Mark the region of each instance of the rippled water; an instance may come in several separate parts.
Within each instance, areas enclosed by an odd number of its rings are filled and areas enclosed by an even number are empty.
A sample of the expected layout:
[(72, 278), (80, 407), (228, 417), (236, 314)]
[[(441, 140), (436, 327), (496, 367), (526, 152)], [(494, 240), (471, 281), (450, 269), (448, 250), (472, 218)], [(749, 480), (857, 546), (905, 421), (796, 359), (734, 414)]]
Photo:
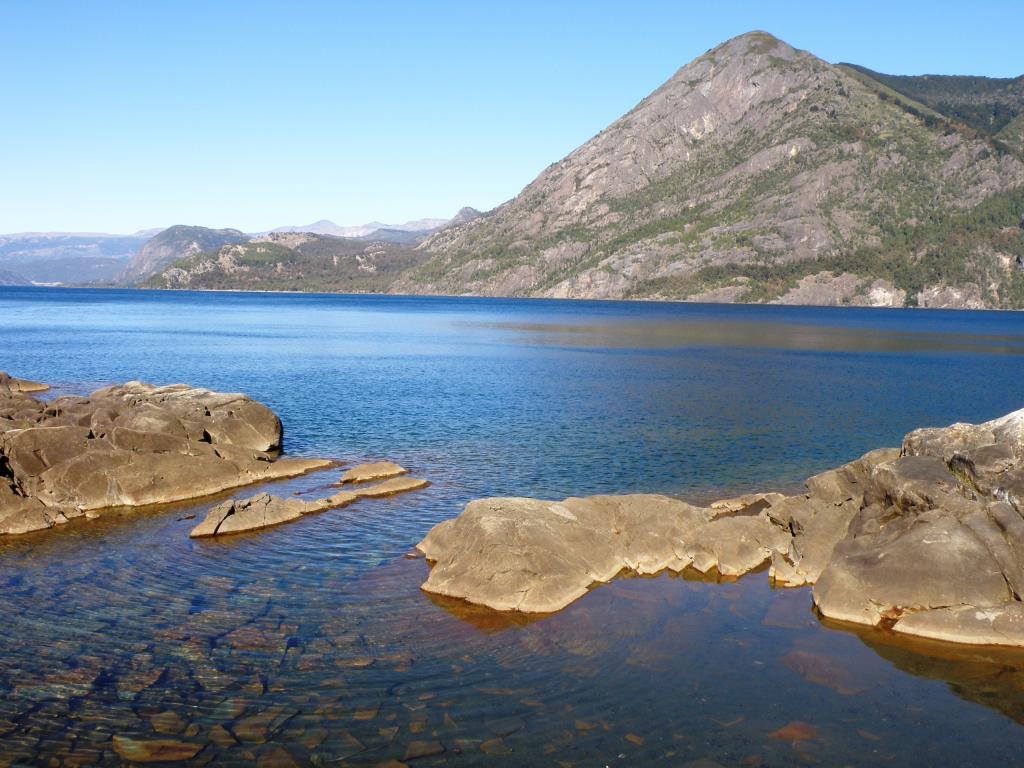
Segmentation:
[[(407, 298), (0, 289), (5, 336), (0, 368), (76, 393), (130, 378), (241, 390), (271, 405), (284, 419), (288, 452), (353, 461), (390, 457), (434, 483), (426, 492), (362, 503), (257, 534), (210, 542), (186, 537), (208, 504), (74, 522), (58, 531), (0, 541), (0, 575), (6, 627), (0, 646), (0, 763), (117, 764), (112, 735), (203, 744), (193, 763), (370, 765), (408, 758), (418, 764), (634, 765), (712, 759), (723, 765), (1017, 765), (1024, 710), (1024, 654), (901, 642), (889, 635), (824, 626), (812, 614), (807, 590), (772, 591), (761, 573), (727, 585), (675, 577), (617, 580), (549, 619), (526, 621), (431, 598), (417, 590), (428, 566), (402, 557), (438, 521), (454, 515), (474, 496), (507, 494), (559, 497), (600, 492), (664, 492), (702, 499), (750, 489), (793, 489), (807, 476), (899, 439), (916, 426), (989, 419), (1024, 405), (1024, 319), (1014, 314)], [(277, 485), (280, 493), (320, 494), (336, 477), (330, 472)]]

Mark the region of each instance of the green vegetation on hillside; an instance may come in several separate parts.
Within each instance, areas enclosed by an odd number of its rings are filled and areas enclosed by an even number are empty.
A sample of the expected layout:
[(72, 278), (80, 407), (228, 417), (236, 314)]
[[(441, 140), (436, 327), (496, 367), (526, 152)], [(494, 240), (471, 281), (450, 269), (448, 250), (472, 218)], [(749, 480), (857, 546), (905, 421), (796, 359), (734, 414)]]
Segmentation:
[(413, 250), (396, 244), (308, 234), (278, 236), (278, 240), (258, 240), (225, 246), (216, 251), (197, 254), (177, 262), (146, 282), (145, 288), (180, 288), (200, 290), (272, 290), (306, 292), (387, 292), (398, 275), (416, 265), (422, 258)]
[(1024, 76), (1013, 78), (993, 78), (977, 76), (947, 76), (939, 75), (905, 76), (882, 74), (857, 65), (845, 64), (849, 69), (857, 71), (886, 86), (950, 118), (989, 136), (995, 136), (1010, 123), (1024, 113)]

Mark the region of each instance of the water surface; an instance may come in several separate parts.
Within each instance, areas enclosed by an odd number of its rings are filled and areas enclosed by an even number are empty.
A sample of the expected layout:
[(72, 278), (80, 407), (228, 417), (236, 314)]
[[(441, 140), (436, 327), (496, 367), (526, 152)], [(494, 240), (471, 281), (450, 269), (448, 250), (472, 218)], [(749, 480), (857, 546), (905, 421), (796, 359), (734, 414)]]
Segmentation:
[[(74, 393), (133, 378), (245, 392), (275, 408), (285, 423), (287, 452), (342, 460), (395, 459), (434, 484), (426, 492), (360, 504), (257, 534), (212, 542), (190, 541), (187, 532), (208, 504), (76, 522), (57, 532), (0, 540), (0, 574), (7, 626), (0, 653), (0, 754), (40, 764), (117, 764), (110, 737), (171, 738), (205, 744), (195, 763), (371, 765), (431, 751), (415, 764), (678, 764), (705, 757), (726, 765), (862, 765), (1015, 764), (1024, 711), (1024, 661), (1016, 653), (903, 644), (890, 636), (824, 626), (812, 615), (807, 590), (772, 591), (761, 573), (728, 585), (670, 576), (624, 580), (599, 588), (557, 616), (528, 622), (429, 598), (418, 590), (428, 566), (403, 557), (430, 528), (477, 496), (513, 494), (556, 498), (603, 492), (664, 492), (699, 500), (752, 489), (795, 489), (807, 476), (898, 440), (914, 427), (989, 419), (1024, 405), (1024, 321), (1012, 313), (253, 294), (216, 294), (0, 288), (5, 340), (0, 368)], [(326, 473), (278, 485), (281, 493), (323, 494), (335, 476)]]

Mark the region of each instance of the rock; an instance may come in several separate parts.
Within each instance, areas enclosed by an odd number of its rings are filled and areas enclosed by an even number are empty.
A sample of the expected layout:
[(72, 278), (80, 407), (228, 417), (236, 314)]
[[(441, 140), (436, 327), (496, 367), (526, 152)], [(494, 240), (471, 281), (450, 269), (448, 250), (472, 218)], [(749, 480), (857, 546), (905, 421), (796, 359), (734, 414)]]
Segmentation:
[(340, 493), (330, 497), (310, 502), (294, 499), (284, 499), (265, 493), (247, 499), (226, 501), (210, 510), (205, 519), (190, 532), (190, 536), (195, 538), (230, 534), (270, 527), (294, 520), (306, 515), (346, 506), (357, 500), (358, 495), (350, 493)]
[(115, 507), (134, 507), (187, 500), (262, 481), (290, 477), (330, 466), (331, 462), (309, 459), (273, 459), (283, 443), (280, 419), (266, 407), (240, 394), (223, 394), (181, 385), (158, 387), (137, 382), (101, 389), (86, 397), (61, 397), (45, 404), (25, 393), (44, 386), (0, 374), (0, 533), (21, 533), (53, 527), (75, 517)]
[(791, 742), (796, 742), (814, 740), (819, 739), (819, 732), (816, 727), (801, 721), (793, 721), (777, 730), (768, 734), (769, 738), (779, 740)]
[[(770, 559), (769, 575), (775, 583), (790, 586), (812, 584), (816, 609), (827, 618), (887, 628), (899, 633), (968, 644), (1024, 646), (1024, 414), (1024, 409), (983, 424), (919, 430), (907, 435), (901, 449), (882, 449), (809, 479), (801, 495), (752, 494), (699, 507), (658, 495), (602, 496), (556, 502), (522, 498), (483, 499), (471, 502), (459, 517), (436, 525), (417, 547), (433, 565), (423, 590), (504, 611), (543, 613), (559, 610), (586, 593), (592, 584), (608, 581), (623, 570), (644, 574), (688, 568), (733, 577), (747, 573)], [(812, 677), (819, 677), (819, 660), (806, 654), (790, 657), (790, 666)]]
[(230, 747), (234, 746), (238, 743), (232, 734), (221, 725), (215, 725), (210, 728), (208, 735), (210, 741), (222, 747)]
[(175, 712), (169, 710), (153, 715), (150, 719), (150, 723), (155, 731), (162, 734), (173, 735), (179, 734), (185, 731), (187, 724), (185, 720)]
[(407, 761), (444, 754), (445, 750), (443, 745), (436, 741), (413, 741), (408, 744), (403, 760)]
[(736, 575), (765, 563), (776, 547), (789, 545), (785, 532), (770, 522), (764, 509), (751, 516), (717, 515), (727, 508), (703, 509), (662, 495), (636, 495), (565, 499), (562, 503), (519, 498), (472, 501), (460, 517), (438, 524), (417, 547), (434, 565), (422, 589), (437, 594), (455, 597), (500, 610), (543, 613), (561, 609), (585, 593), (592, 584), (609, 581), (623, 569), (649, 575), (667, 569), (678, 572), (691, 565), (705, 572), (717, 567), (723, 574)]
[(782, 657), (783, 664), (791, 671), (809, 682), (829, 688), (843, 695), (857, 695), (869, 689), (874, 682), (869, 679), (864, 679), (848, 666), (848, 661), (841, 656), (797, 649)]
[(299, 761), (282, 746), (275, 745), (266, 750), (261, 753), (256, 763), (257, 768), (299, 768), (303, 763)]
[(42, 383), (13, 377), (4, 372), (0, 372), (0, 389), (6, 389), (12, 392), (19, 393), (36, 393), (50, 390), (49, 385)]
[(113, 739), (113, 749), (121, 757), (134, 762), (167, 762), (189, 760), (197, 755), (204, 745), (167, 739), (147, 740), (141, 740), (115, 735)]
[(901, 457), (875, 465), (863, 503), (851, 523), (849, 534), (837, 547), (812, 592), (819, 611), (826, 617), (863, 624), (889, 626), (897, 632), (969, 644), (1024, 645), (1024, 612), (1020, 599), (1024, 592), (1024, 520), (1017, 490), (1024, 461), (1024, 411), (1019, 411), (980, 425), (956, 424), (947, 428), (916, 430), (905, 437)]
[(1024, 646), (1024, 603), (1008, 600), (993, 608), (980, 609), (974, 605), (937, 608), (905, 614), (895, 623), (893, 630), (922, 637), (943, 640), (955, 638), (956, 642), (980, 645), (1001, 645)]
[(297, 713), (293, 710), (289, 710), (282, 706), (278, 706), (260, 712), (237, 721), (232, 729), (234, 735), (239, 741), (251, 743), (265, 743), (277, 729), (281, 727), (285, 722)]
[(345, 471), (338, 484), (359, 483), (396, 477), (409, 473), (406, 469), (395, 463), (388, 461), (362, 464)]
[(354, 489), (353, 494), (359, 497), (378, 498), (390, 496), (425, 488), (430, 485), (429, 481), (410, 477), (396, 477), (375, 485)]

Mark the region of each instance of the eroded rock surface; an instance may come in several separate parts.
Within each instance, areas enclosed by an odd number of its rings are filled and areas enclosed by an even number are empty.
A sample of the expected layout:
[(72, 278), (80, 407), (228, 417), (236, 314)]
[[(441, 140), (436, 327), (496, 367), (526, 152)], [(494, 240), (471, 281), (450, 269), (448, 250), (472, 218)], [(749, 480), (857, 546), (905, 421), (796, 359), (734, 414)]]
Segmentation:
[(264, 493), (243, 500), (229, 500), (211, 509), (204, 520), (191, 531), (190, 536), (194, 538), (227, 534), (260, 529), (291, 521), (306, 515), (346, 506), (360, 498), (354, 493), (341, 493), (315, 501), (306, 501), (299, 499), (284, 499)]
[(901, 633), (962, 643), (1024, 646), (1024, 413), (1024, 409), (987, 423), (918, 430), (907, 435), (901, 449), (880, 449), (842, 467), (809, 478), (801, 495), (758, 494), (717, 502), (705, 508), (657, 495), (605, 496), (556, 502), (519, 498), (472, 501), (458, 518), (438, 524), (418, 546), (433, 565), (424, 590), (503, 610), (546, 612), (558, 610), (584, 594), (593, 584), (607, 581), (623, 570), (647, 573), (688, 568), (737, 577), (770, 561), (769, 578), (781, 586), (814, 585), (813, 598), (821, 615), (834, 619), (888, 628)]
[(906, 435), (900, 457), (874, 466), (847, 536), (836, 545), (828, 565), (814, 587), (814, 598), (820, 612), (827, 617), (864, 624), (891, 626), (895, 631), (936, 639), (978, 644), (1024, 645), (1024, 520), (1021, 503), (1024, 495), (1024, 411), (979, 425), (959, 424), (943, 429), (921, 429)]
[(110, 508), (133, 507), (186, 500), (261, 481), (290, 477), (332, 465), (326, 461), (310, 459), (274, 459), (282, 447), (282, 423), (270, 409), (241, 394), (224, 394), (182, 385), (158, 387), (136, 381), (99, 390), (86, 397), (62, 397), (46, 403), (28, 394), (44, 386), (2, 375), (0, 379), (0, 533), (13, 534), (48, 528), (72, 518)]
[(558, 503), (517, 497), (472, 501), (460, 517), (438, 524), (417, 547), (435, 564), (423, 588), (432, 593), (461, 598), (500, 610), (540, 613), (559, 610), (584, 594), (593, 583), (608, 581), (624, 569), (650, 575), (666, 569), (678, 571), (691, 566), (704, 573), (716, 567), (723, 575), (740, 575), (768, 561), (774, 552), (788, 545), (788, 536), (768, 518), (764, 496), (738, 508), (703, 509), (664, 495), (630, 495), (570, 498)]
[(194, 538), (223, 535), (266, 528), (295, 520), (305, 515), (314, 514), (347, 506), (363, 498), (380, 498), (429, 487), (429, 481), (410, 477), (396, 477), (378, 484), (358, 487), (323, 498), (310, 501), (299, 499), (284, 499), (265, 493), (243, 500), (229, 500), (211, 509), (204, 520), (191, 531), (190, 536)]
[(377, 480), (392, 478), (407, 474), (408, 470), (393, 462), (387, 461), (376, 462), (358, 465), (344, 472), (338, 484), (360, 483)]

